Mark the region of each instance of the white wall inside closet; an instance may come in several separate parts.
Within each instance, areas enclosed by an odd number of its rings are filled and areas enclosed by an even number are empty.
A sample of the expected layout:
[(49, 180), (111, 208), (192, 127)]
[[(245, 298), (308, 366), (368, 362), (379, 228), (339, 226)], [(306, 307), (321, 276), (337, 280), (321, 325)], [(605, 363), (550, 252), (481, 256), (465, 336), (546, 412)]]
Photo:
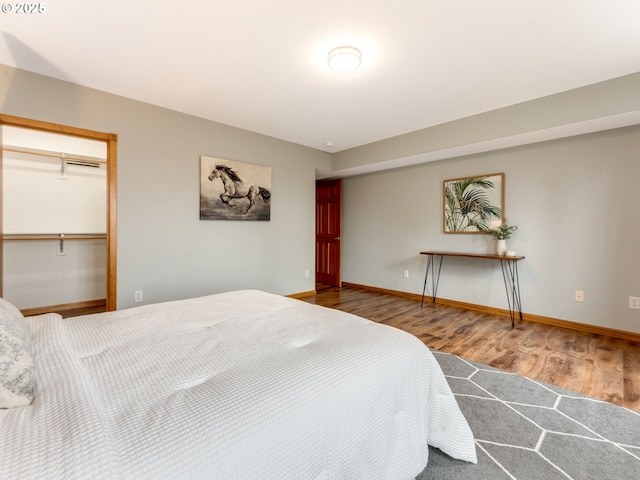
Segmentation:
[[(31, 129), (2, 126), (3, 150), (2, 180), (3, 282), (3, 297), (22, 309), (67, 304), (106, 298), (106, 271), (107, 257), (105, 233), (107, 224), (106, 189), (106, 143), (60, 134), (54, 134)], [(68, 239), (73, 234), (95, 234), (104, 238), (80, 239)], [(15, 239), (49, 234), (49, 239)], [(24, 149), (40, 153), (23, 153)], [(66, 237), (61, 243), (60, 234)]]

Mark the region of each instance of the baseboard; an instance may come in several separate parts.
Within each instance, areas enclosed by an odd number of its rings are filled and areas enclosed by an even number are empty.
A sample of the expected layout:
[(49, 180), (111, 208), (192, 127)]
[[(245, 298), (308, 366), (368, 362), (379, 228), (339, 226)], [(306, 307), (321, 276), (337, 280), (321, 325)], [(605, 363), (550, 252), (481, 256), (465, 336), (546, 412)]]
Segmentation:
[(286, 297), (297, 299), (306, 298), (316, 295), (316, 290), (312, 290), (312, 291), (303, 292), (286, 295)]
[[(640, 343), (640, 333), (631, 332), (575, 322), (537, 315), (523, 312), (523, 320), (563, 328), (621, 339)], [(437, 298), (435, 303), (439, 304), (452, 306), (469, 310), (496, 315), (500, 315), (509, 317), (510, 315), (508, 310), (440, 298)], [(343, 282), (343, 286), (403, 297), (421, 301), (423, 295), (363, 285)], [(432, 297), (425, 295), (424, 300), (425, 303), (432, 303)]]
[(58, 312), (68, 310), (83, 308), (106, 307), (106, 299), (98, 299), (94, 300), (71, 303), (39, 307), (23, 309), (21, 311), (24, 316), (31, 316), (38, 315), (54, 311)]

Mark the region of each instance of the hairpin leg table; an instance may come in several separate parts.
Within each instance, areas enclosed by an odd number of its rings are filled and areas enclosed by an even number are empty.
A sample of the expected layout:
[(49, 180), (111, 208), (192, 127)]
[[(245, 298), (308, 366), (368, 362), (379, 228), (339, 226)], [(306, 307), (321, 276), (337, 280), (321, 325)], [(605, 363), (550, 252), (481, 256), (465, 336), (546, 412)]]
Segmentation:
[(421, 307), (423, 306), (428, 277), (431, 276), (432, 302), (435, 304), (442, 265), (444, 257), (459, 257), (494, 260), (498, 260), (501, 266), (505, 288), (507, 296), (508, 305), (512, 328), (515, 326), (516, 311), (522, 321), (522, 312), (518, 271), (518, 262), (524, 259), (524, 256), (509, 256), (486, 254), (482, 254), (455, 252), (429, 251), (424, 251), (419, 254), (428, 256), (423, 289)]

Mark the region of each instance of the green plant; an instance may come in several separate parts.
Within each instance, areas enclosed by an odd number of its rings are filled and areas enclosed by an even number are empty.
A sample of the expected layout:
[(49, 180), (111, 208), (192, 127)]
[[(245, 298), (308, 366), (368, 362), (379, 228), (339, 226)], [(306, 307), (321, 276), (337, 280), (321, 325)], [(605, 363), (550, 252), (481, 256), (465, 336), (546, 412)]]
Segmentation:
[(514, 225), (509, 225), (507, 219), (505, 218), (501, 225), (494, 229), (490, 229), (482, 230), (487, 234), (491, 235), (493, 237), (498, 240), (505, 240), (510, 238), (513, 233), (519, 228)]
[(445, 187), (445, 223), (446, 231), (453, 232), (476, 231), (485, 231), (492, 218), (501, 218), (501, 208), (492, 205), (486, 191), (495, 188), (495, 184), (484, 176), (482, 177), (471, 177), (448, 183)]

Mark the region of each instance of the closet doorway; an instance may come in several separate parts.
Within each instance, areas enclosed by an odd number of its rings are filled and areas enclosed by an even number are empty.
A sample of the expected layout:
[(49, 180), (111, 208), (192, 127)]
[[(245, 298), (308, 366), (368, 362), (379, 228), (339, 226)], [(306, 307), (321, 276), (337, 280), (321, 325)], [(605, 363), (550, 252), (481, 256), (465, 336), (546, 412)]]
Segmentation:
[(0, 114), (0, 183), (2, 187), (0, 198), (0, 295), (30, 315), (51, 311), (65, 311), (81, 308), (116, 309), (116, 165), (117, 135)]

